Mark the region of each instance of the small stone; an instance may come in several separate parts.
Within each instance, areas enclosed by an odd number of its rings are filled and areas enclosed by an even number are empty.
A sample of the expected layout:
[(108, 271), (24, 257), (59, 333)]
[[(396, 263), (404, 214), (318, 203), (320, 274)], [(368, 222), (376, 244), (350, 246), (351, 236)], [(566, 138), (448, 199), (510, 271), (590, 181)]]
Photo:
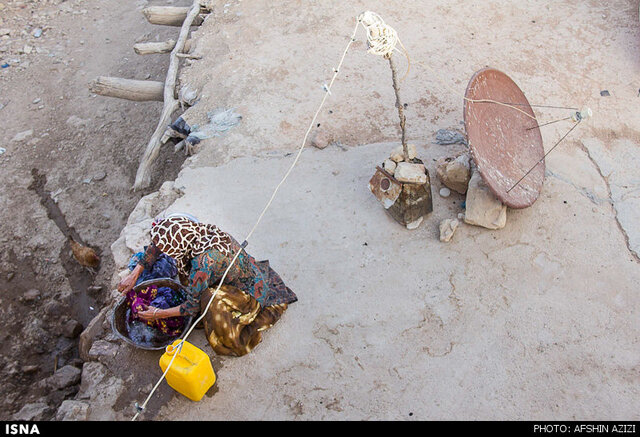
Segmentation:
[(23, 298), (24, 302), (32, 302), (36, 300), (40, 297), (41, 293), (39, 290), (35, 289), (29, 289), (28, 291), (24, 293)]
[[(91, 294), (95, 294), (101, 292), (103, 289), (103, 287), (99, 285), (92, 285), (87, 288), (87, 292)], [(105, 217), (108, 218), (110, 217)]]
[(7, 281), (11, 281), (14, 278), (15, 274), (14, 272), (9, 272), (8, 274), (7, 272), (6, 278), (7, 276)]
[(12, 142), (20, 142), (25, 140), (29, 137), (33, 135), (33, 131), (34, 130), (31, 129), (24, 131), (17, 134), (12, 138)]
[(83, 327), (81, 323), (75, 320), (68, 320), (62, 327), (64, 336), (72, 339), (76, 338), (83, 332)]
[(36, 38), (40, 38), (42, 34), (42, 29), (40, 28), (36, 28), (32, 33), (32, 35)]
[(399, 162), (397, 165), (394, 176), (397, 181), (404, 183), (424, 184), (427, 182), (427, 178), (424, 165), (420, 164), (415, 164), (404, 162)]
[(86, 126), (88, 122), (88, 120), (82, 119), (81, 118), (74, 115), (71, 115), (66, 121), (67, 124), (72, 127), (77, 128), (82, 128)]
[(422, 222), (424, 218), (425, 217), (420, 217), (420, 218), (410, 223), (406, 224), (406, 228), (410, 230), (413, 230), (419, 227), (419, 226)]
[(31, 374), (36, 373), (39, 369), (40, 371), (40, 366), (38, 365), (26, 365), (21, 368), (22, 373), (27, 374)]
[[(394, 148), (389, 158), (396, 163), (404, 161), (404, 153), (403, 146), (401, 145), (395, 148)], [(416, 146), (413, 144), (408, 144), (407, 146), (408, 152), (408, 156), (410, 160), (414, 159), (417, 155)]]
[(392, 175), (393, 176), (397, 166), (396, 162), (395, 162), (390, 159), (386, 159), (383, 164), (383, 169)]
[(1, 28), (0, 31), (0, 36), (10, 35), (11, 33), (11, 29), (5, 28)]
[(478, 171), (474, 171), (469, 183), (465, 204), (465, 216), (464, 221), (469, 224), (480, 226), (490, 229), (502, 229), (506, 224), (506, 205), (502, 204), (490, 190), (483, 181)]
[(55, 301), (49, 301), (44, 307), (44, 311), (48, 316), (61, 315), (62, 313), (62, 305), (59, 303)]
[(333, 138), (329, 132), (325, 129), (320, 129), (315, 132), (311, 141), (311, 144), (315, 147), (319, 149), (323, 149), (330, 145), (333, 141)]
[(450, 196), (451, 192), (449, 188), (444, 187), (439, 190), (439, 192), (440, 196), (446, 198)]
[(445, 219), (440, 222), (439, 228), (440, 234), (440, 241), (446, 242), (450, 241), (454, 233), (459, 225), (459, 221), (455, 219)]
[(94, 177), (93, 175), (93, 180), (96, 181), (101, 181), (105, 179), (107, 175), (106, 172), (102, 171), (99, 171)]
[(37, 98), (33, 100), (32, 103), (35, 104), (40, 103), (41, 99), (42, 98)]

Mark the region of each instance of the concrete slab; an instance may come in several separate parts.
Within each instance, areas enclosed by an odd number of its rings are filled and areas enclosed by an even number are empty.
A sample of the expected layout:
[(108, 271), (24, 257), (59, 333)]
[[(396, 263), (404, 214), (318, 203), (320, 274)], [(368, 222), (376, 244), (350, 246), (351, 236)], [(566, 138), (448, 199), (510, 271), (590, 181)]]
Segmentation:
[[(576, 188), (559, 180), (549, 179), (538, 202), (528, 210), (510, 211), (506, 229), (494, 231), (462, 224), (449, 244), (437, 241), (439, 220), (455, 217), (465, 196), (455, 194), (446, 199), (434, 195), (434, 211), (417, 230), (409, 231), (390, 218), (366, 188), (375, 163), (385, 158), (393, 144), (381, 143), (344, 151), (337, 148), (306, 151), (248, 245), (250, 254), (269, 261), (299, 297), (279, 323), (266, 333), (262, 344), (244, 358), (221, 357), (216, 394), (196, 404), (178, 395), (160, 414), (161, 419), (464, 419), (612, 419), (639, 418), (640, 330), (637, 323), (639, 299), (634, 285), (640, 278), (640, 270), (625, 248), (625, 242), (608, 208), (598, 208)], [(223, 166), (184, 169), (174, 185), (185, 192), (166, 212), (189, 211), (242, 239), (252, 226), (263, 205), (293, 157), (238, 158)], [(417, 154), (431, 164), (439, 148), (421, 145)], [(202, 331), (194, 331), (193, 342), (208, 350)]]
[[(267, 259), (300, 298), (250, 355), (240, 358), (216, 357), (217, 391), (197, 404), (177, 395), (159, 414), (158, 419), (306, 419), (419, 419), (640, 420), (640, 313), (638, 247), (636, 191), (640, 114), (629, 110), (637, 105), (640, 43), (636, 1), (618, 3), (551, 1), (513, 3), (505, 0), (476, 3), (441, 1), (395, 3), (379, 1), (279, 3), (230, 1), (198, 30), (196, 52), (204, 57), (183, 71), (181, 81), (197, 87), (203, 100), (185, 114), (196, 121), (214, 107), (235, 107), (244, 120), (224, 136), (203, 141), (176, 180), (159, 197), (147, 196), (112, 249), (121, 267), (157, 211), (187, 211), (243, 239), (291, 161), (350, 32), (357, 14), (368, 8), (377, 12), (397, 30), (412, 59), (412, 69), (402, 85), (408, 136), (430, 171), (435, 211), (411, 232), (391, 219), (367, 189), (367, 181), (399, 140), (390, 73), (385, 62), (366, 53), (361, 30), (319, 122), (337, 142), (322, 150), (308, 148), (252, 239), (247, 251), (259, 259)], [(514, 78), (533, 104), (591, 106), (595, 117), (582, 125), (547, 158), (547, 176), (539, 200), (527, 210), (509, 210), (506, 228), (494, 232), (462, 223), (450, 243), (439, 242), (438, 224), (445, 218), (456, 218), (465, 196), (453, 193), (447, 199), (435, 194), (442, 187), (435, 177), (435, 159), (456, 154), (465, 147), (433, 145), (433, 136), (439, 128), (461, 128), (463, 91), (473, 72), (489, 64)], [(556, 122), (541, 131), (548, 149), (571, 125)], [(536, 108), (540, 123), (567, 116), (566, 111)], [(189, 340), (208, 350), (201, 330)]]

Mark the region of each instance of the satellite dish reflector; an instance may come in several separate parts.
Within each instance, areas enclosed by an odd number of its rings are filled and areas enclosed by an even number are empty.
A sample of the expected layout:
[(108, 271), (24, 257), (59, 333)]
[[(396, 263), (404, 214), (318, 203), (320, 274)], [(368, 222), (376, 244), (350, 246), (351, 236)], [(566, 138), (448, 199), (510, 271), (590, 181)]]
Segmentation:
[[(511, 208), (519, 209), (531, 206), (538, 198), (543, 184), (545, 172), (544, 150), (541, 133), (534, 113), (525, 95), (515, 83), (505, 74), (492, 68), (485, 68), (475, 73), (468, 84), (464, 108), (464, 121), (472, 157), (483, 180), (499, 200)], [(509, 106), (481, 100), (490, 100), (508, 104)], [(530, 169), (531, 171), (525, 178), (518, 182)]]

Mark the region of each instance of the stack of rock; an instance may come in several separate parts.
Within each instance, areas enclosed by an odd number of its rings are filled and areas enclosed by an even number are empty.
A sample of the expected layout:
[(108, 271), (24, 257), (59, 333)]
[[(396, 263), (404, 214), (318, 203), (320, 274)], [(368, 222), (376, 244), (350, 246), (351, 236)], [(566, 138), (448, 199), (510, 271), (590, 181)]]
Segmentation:
[[(393, 149), (388, 159), (383, 162), (382, 167), (385, 173), (378, 171), (370, 181), (369, 186), (374, 195), (382, 202), (385, 208), (395, 220), (403, 224), (409, 229), (416, 229), (422, 221), (425, 215), (432, 211), (431, 187), (428, 171), (421, 160), (417, 158), (416, 146), (408, 143), (406, 157), (402, 145)], [(393, 182), (388, 179), (390, 175)]]
[[(506, 224), (506, 206), (498, 199), (484, 182), (468, 153), (464, 152), (454, 157), (445, 157), (438, 160), (436, 166), (437, 177), (446, 188), (461, 194), (466, 194), (464, 221), (466, 223), (491, 229), (502, 229)], [(454, 219), (445, 219), (440, 224), (440, 241), (449, 241), (457, 227), (458, 222)]]

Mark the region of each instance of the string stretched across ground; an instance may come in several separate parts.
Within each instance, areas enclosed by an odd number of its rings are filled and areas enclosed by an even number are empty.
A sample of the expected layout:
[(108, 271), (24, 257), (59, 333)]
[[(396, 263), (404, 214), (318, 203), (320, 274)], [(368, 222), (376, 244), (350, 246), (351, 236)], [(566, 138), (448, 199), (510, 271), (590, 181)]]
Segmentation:
[[(281, 187), (297, 164), (306, 145), (308, 138), (327, 99), (343, 64), (348, 51), (355, 40), (356, 33), (361, 25), (367, 33), (368, 52), (379, 56), (390, 57), (394, 51), (398, 51), (406, 57), (409, 63), (409, 55), (398, 37), (396, 31), (385, 23), (379, 15), (370, 11), (365, 11), (357, 17), (355, 26), (351, 36), (342, 54), (337, 67), (333, 69), (333, 75), (328, 85), (323, 86), (325, 93), (311, 120), (293, 161), (283, 177), (275, 188), (253, 227), (245, 238), (242, 246), (245, 247), (272, 203)], [(172, 346), (174, 353), (164, 372), (142, 404), (135, 403), (137, 411), (131, 421), (135, 421), (144, 410), (155, 392), (168, 373), (176, 357), (181, 351), (184, 343), (198, 323), (204, 318), (220, 288), (223, 284), (230, 270), (240, 254), (239, 250), (233, 258), (224, 272), (216, 288), (202, 313), (182, 337), (176, 346)], [(476, 101), (504, 105), (524, 113), (525, 112), (508, 103), (494, 101), (486, 99)], [(403, 51), (396, 48), (399, 44)], [(529, 117), (533, 118), (529, 114), (525, 113)], [(452, 89), (445, 84), (446, 88)]]

